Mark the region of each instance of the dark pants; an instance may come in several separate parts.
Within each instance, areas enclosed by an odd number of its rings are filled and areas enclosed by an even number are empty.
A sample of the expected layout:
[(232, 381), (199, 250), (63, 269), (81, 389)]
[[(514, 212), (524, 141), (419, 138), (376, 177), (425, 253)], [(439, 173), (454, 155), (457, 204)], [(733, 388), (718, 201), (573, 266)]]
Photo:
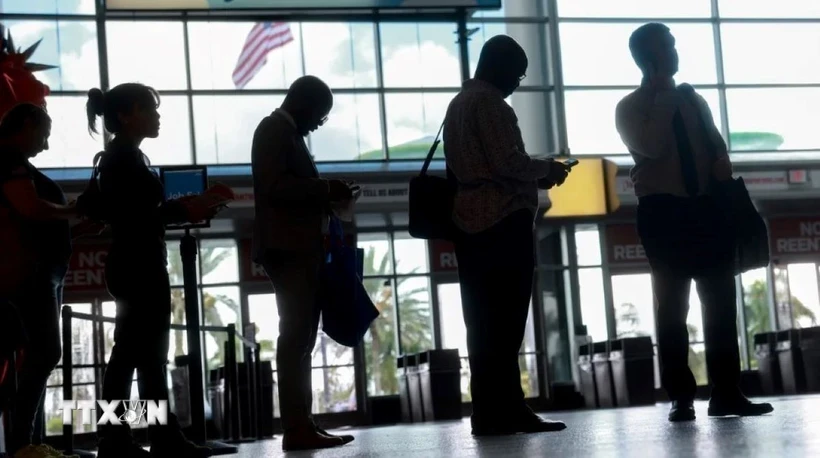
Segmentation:
[(687, 323), (691, 282), (694, 278), (702, 305), (707, 367), (714, 394), (737, 392), (739, 381), (740, 365), (736, 320), (737, 316), (735, 283), (732, 268), (732, 248), (731, 239), (722, 222), (720, 211), (713, 200), (707, 197), (688, 199), (669, 196), (653, 196), (640, 199), (638, 210), (638, 230), (652, 269), (653, 285), (657, 302), (656, 321), (663, 385), (672, 400), (694, 400), (697, 382), (688, 366), (689, 342)]
[(42, 443), (42, 437), (33, 437), (34, 424), (38, 416), (44, 415), (41, 408), (48, 379), (61, 358), (61, 348), (59, 318), (65, 269), (58, 269), (50, 273), (35, 274), (13, 300), (13, 304), (16, 309), (25, 334), (24, 360), (18, 376), (18, 388), (14, 401), (12, 420), (13, 436), (8, 439), (9, 448), (12, 452), (31, 443)]
[(312, 352), (316, 342), (321, 310), (318, 301), (319, 275), (322, 257), (321, 250), (317, 248), (316, 253), (292, 253), (276, 252), (268, 253), (263, 262), (264, 268), (274, 287), (279, 318), (279, 334), (276, 353), (281, 417), (285, 432), (313, 427), (312, 414)]
[[(104, 377), (102, 399), (109, 401), (130, 399), (134, 370), (138, 372), (140, 400), (169, 400), (166, 372), (168, 355), (171, 312), (171, 294), (169, 278), (164, 260), (158, 256), (154, 262), (139, 261), (140, 257), (111, 252), (106, 261), (106, 282), (109, 291), (116, 301), (117, 309), (113, 348)], [(169, 412), (169, 426), (150, 426), (151, 442), (167, 439), (171, 431), (176, 432), (179, 428), (173, 416)], [(99, 432), (101, 437), (121, 438), (130, 432), (130, 428), (124, 424), (120, 426), (100, 425)], [(119, 415), (125, 411), (120, 408)]]
[(521, 385), (518, 356), (524, 335), (531, 297), (534, 268), (533, 214), (526, 210), (515, 213), (483, 233), (461, 235), (455, 243), (471, 372), (471, 389), (474, 422), (504, 421), (504, 415), (514, 415), (524, 407), (524, 395)]

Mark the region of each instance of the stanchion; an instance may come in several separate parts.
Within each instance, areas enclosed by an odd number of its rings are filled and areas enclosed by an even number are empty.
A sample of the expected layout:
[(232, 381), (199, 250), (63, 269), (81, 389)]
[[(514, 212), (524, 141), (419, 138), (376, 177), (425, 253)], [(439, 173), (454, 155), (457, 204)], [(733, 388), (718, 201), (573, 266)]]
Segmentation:
[[(261, 344), (257, 342), (255, 347), (256, 357), (253, 364), (254, 366), (255, 383), (258, 402), (255, 405), (260, 406), (263, 398), (262, 396), (263, 376), (262, 372), (261, 349)], [(261, 424), (262, 418), (257, 411), (255, 424), (256, 428), (256, 440), (264, 440), (263, 428)]]
[[(255, 439), (242, 440), (242, 429), (241, 414), (242, 404), (239, 390), (238, 369), (238, 365), (236, 357), (236, 341), (237, 337), (235, 324), (232, 323), (227, 326), (228, 339), (225, 343), (225, 373), (226, 383), (225, 400), (227, 417), (226, 422), (229, 426), (230, 443), (236, 444), (241, 443), (253, 442)], [(244, 338), (240, 337), (245, 345)]]
[(201, 331), (196, 270), (196, 259), (197, 253), (196, 238), (191, 234), (189, 229), (185, 229), (185, 234), (180, 241), (180, 251), (183, 267), (183, 274), (186, 314), (188, 351), (189, 357), (188, 376), (192, 433), (189, 438), (196, 443), (210, 447), (213, 455), (225, 455), (238, 453), (237, 447), (214, 441), (207, 441), (204, 402)]
[[(62, 310), (62, 346), (63, 358), (62, 365), (63, 387), (63, 401), (69, 401), (73, 400), (73, 385), (72, 336), (72, 320), (73, 318), (71, 306), (64, 306)], [(92, 458), (97, 455), (89, 451), (74, 449), (74, 440), (73, 421), (68, 424), (63, 424), (63, 436), (65, 455), (75, 455), (85, 458)]]

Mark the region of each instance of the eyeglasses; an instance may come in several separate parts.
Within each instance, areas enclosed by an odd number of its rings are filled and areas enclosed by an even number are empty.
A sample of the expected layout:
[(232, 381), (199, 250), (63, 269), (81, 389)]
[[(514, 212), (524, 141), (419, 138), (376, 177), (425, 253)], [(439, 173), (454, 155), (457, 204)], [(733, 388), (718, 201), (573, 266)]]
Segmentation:
[(519, 82), (523, 81), (526, 77), (527, 75), (525, 74), (519, 77)]
[(325, 116), (319, 120), (319, 126), (323, 126), (326, 122), (327, 123), (329, 117), (327, 116)]

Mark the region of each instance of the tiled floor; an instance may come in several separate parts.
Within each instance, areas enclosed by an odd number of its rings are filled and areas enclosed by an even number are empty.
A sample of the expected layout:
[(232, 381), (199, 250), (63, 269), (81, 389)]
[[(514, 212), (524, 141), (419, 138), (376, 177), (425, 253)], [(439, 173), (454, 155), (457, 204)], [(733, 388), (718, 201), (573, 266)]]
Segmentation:
[[(764, 417), (713, 419), (706, 416), (707, 403), (703, 402), (696, 404), (698, 418), (695, 423), (671, 424), (666, 421), (667, 404), (653, 407), (590, 411), (560, 412), (548, 416), (567, 422), (568, 429), (562, 432), (496, 438), (476, 439), (471, 436), (468, 421), (434, 424), (398, 426), (353, 430), (357, 441), (344, 447), (309, 453), (291, 453), (287, 456), (344, 457), (387, 457), (410, 456), (433, 457), (638, 457), (658, 458), (667, 457), (769, 457), (773, 458), (820, 457), (820, 396), (774, 399), (775, 413)], [(239, 457), (248, 458), (284, 456), (279, 439), (241, 446)]]

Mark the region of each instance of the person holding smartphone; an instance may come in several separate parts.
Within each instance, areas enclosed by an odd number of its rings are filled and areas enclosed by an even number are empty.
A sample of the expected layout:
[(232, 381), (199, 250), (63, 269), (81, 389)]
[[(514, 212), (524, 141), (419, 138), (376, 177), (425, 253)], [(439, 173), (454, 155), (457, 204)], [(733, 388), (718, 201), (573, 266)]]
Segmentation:
[[(165, 227), (168, 223), (199, 222), (212, 218), (216, 211), (200, 199), (181, 199), (166, 201), (163, 185), (140, 147), (144, 140), (157, 138), (160, 130), (159, 96), (155, 89), (136, 83), (126, 83), (105, 92), (95, 88), (88, 93), (87, 112), (90, 133), (97, 133), (96, 120), (101, 116), (105, 130), (113, 135), (100, 159), (98, 184), (104, 213), (111, 229), (111, 246), (106, 260), (105, 273), (106, 284), (117, 305), (114, 344), (103, 381), (102, 400), (130, 399), (134, 369), (138, 370), (140, 398), (144, 400), (168, 400), (166, 365), (168, 357), (171, 313), (171, 292), (167, 266)], [(195, 458), (210, 456), (210, 449), (197, 446), (185, 438), (175, 417), (170, 412), (168, 426), (150, 425), (151, 456), (160, 457)], [(132, 438), (128, 425), (100, 425), (99, 457), (127, 458), (149, 456)]]
[(773, 411), (771, 404), (750, 402), (740, 391), (740, 361), (737, 337), (733, 242), (721, 218), (721, 211), (710, 192), (710, 182), (732, 179), (732, 171), (726, 145), (714, 122), (708, 104), (688, 85), (677, 86), (674, 77), (678, 71), (679, 61), (674, 38), (668, 27), (657, 22), (639, 27), (631, 36), (629, 46), (635, 61), (644, 75), (640, 87), (620, 101), (616, 109), (616, 127), (636, 163), (630, 173), (638, 199), (637, 228), (651, 267), (654, 293), (657, 301), (656, 320), (662, 383), (673, 403), (668, 418), (673, 422), (695, 420), (694, 402), (697, 386), (696, 381), (688, 365), (689, 339), (687, 324), (690, 288), (693, 278), (703, 305), (707, 368), (712, 387), (708, 416), (746, 416), (761, 415)]

